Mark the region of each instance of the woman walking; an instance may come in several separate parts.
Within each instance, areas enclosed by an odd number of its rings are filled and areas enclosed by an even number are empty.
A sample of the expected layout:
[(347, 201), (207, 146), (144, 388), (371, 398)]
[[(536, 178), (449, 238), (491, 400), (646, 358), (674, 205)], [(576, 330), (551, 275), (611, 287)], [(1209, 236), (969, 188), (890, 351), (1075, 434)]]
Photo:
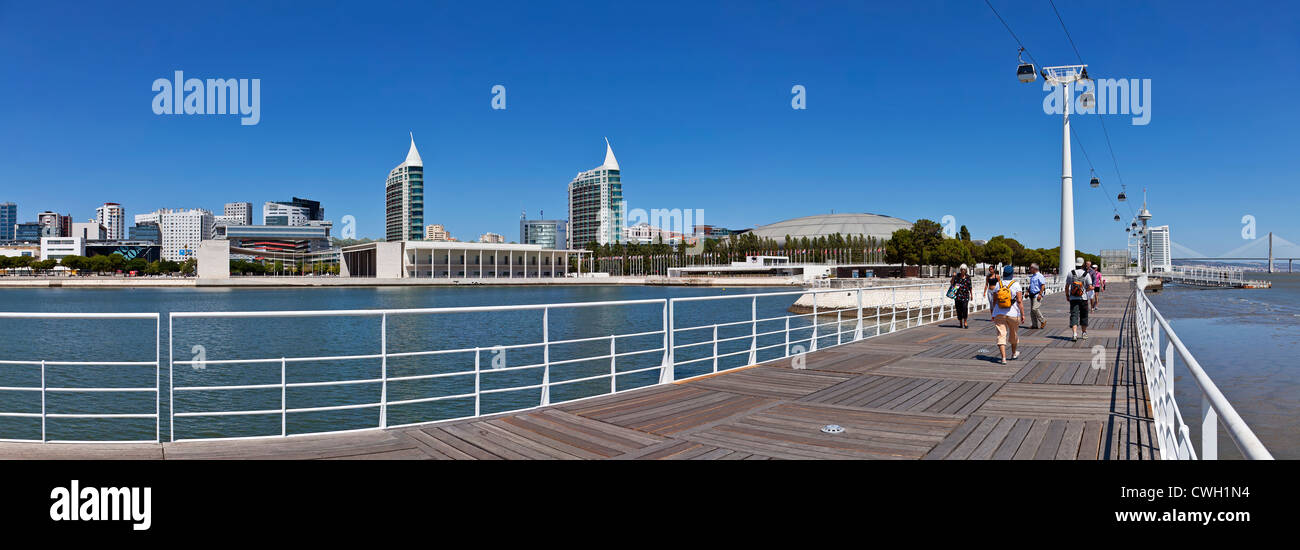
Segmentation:
[(968, 308), (972, 293), (972, 282), (968, 273), (969, 269), (966, 264), (962, 264), (959, 269), (959, 272), (952, 277), (950, 281), (950, 291), (955, 301), (955, 306), (956, 316), (962, 329), (968, 329)]

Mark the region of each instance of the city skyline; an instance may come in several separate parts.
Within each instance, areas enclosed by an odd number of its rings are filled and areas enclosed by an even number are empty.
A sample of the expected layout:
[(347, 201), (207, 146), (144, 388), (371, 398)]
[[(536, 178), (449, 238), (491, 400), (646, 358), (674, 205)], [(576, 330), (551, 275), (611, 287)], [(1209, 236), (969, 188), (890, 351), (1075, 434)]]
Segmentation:
[[(130, 214), (174, 206), (212, 208), (229, 201), (309, 195), (332, 207), (332, 218), (354, 215), (358, 237), (384, 238), (384, 210), (373, 198), (377, 171), (393, 166), (403, 133), (421, 133), (430, 192), (424, 216), (470, 235), (508, 232), (519, 209), (566, 211), (559, 189), (578, 167), (595, 165), (590, 142), (608, 134), (637, 182), (628, 207), (702, 209), (709, 224), (745, 228), (828, 211), (877, 213), (911, 220), (951, 216), (980, 239), (1003, 233), (1035, 247), (1054, 247), (1059, 169), (1059, 118), (1040, 111), (1044, 91), (1014, 81), (1015, 44), (984, 4), (977, 3), (924, 6), (808, 8), (799, 18), (785, 18), (784, 10), (760, 6), (693, 6), (698, 22), (680, 23), (670, 7), (574, 6), (597, 25), (636, 17), (646, 29), (629, 29), (626, 40), (595, 52), (561, 37), (562, 13), (521, 4), (509, 9), (538, 16), (536, 28), (482, 18), (465, 6), (340, 10), (286, 38), (277, 36), (277, 13), (242, 22), (223, 16), (196, 22), (192, 34), (159, 36), (169, 47), (139, 49), (128, 41), (133, 29), (150, 27), (152, 6), (98, 7), (56, 17), (43, 6), (11, 6), (0, 44), (22, 54), (6, 61), (31, 78), (0, 91), (10, 131), (0, 131), (0, 145), (13, 153), (0, 170), (6, 188), (0, 200), (19, 204), (19, 223), (48, 208), (84, 221), (105, 201), (120, 202)], [(1257, 236), (1272, 231), (1295, 242), (1300, 226), (1281, 201), (1260, 200), (1261, 193), (1284, 192), (1300, 166), (1288, 153), (1286, 131), (1300, 116), (1284, 91), (1297, 77), (1284, 71), (1277, 86), (1247, 87), (1217, 73), (1189, 82), (1180, 76), (1209, 65), (1250, 72), (1289, 62), (1282, 52), (1295, 51), (1295, 19), (1286, 6), (1222, 13), (1213, 24), (1151, 25), (1175, 7), (1112, 5), (1062, 7), (1083, 55), (1099, 77), (1151, 78), (1155, 83), (1150, 124), (1135, 127), (1126, 116), (1082, 115), (1075, 122), (1074, 174), (1077, 247), (1086, 250), (1121, 248), (1125, 237), (1110, 200), (1085, 184), (1094, 167), (1111, 195), (1121, 188), (1106, 140), (1112, 142), (1130, 201), (1117, 205), (1124, 221), (1145, 187), (1156, 224), (1169, 224), (1177, 244), (1214, 256), (1242, 245), (1243, 217), (1252, 216)], [(197, 77), (261, 78), (262, 120), (252, 127), (224, 117), (160, 117), (149, 111), (150, 83), (179, 69)], [(1076, 62), (1049, 6), (993, 3), (1044, 64)], [(425, 16), (434, 32), (394, 38), (392, 45), (365, 45), (393, 9)], [(92, 176), (63, 187), (30, 184), (71, 149), (79, 151)], [(235, 24), (249, 36), (211, 53), (201, 37)], [(97, 83), (94, 95), (77, 95), (60, 81), (69, 69)], [(1000, 217), (988, 214), (998, 195), (992, 189), (1012, 189), (1015, 205)], [(920, 28), (936, 31), (928, 44), (892, 49)], [(329, 29), (340, 20), (356, 20), (357, 27), (335, 45)], [(84, 50), (91, 43), (117, 48), (112, 64)], [(790, 109), (793, 85), (807, 87), (807, 110)], [(458, 40), (472, 40), (482, 51), (448, 58)], [(38, 35), (70, 38), (54, 48), (32, 49)], [(567, 78), (593, 71), (604, 86), (583, 86)], [(494, 111), (492, 88), (500, 83), (510, 101)], [(1231, 101), (1234, 109), (1204, 110), (1205, 101)], [(393, 84), (382, 75), (400, 69), (407, 80)], [(711, 37), (711, 21), (731, 21)], [(1108, 116), (1108, 138), (1095, 119)]]

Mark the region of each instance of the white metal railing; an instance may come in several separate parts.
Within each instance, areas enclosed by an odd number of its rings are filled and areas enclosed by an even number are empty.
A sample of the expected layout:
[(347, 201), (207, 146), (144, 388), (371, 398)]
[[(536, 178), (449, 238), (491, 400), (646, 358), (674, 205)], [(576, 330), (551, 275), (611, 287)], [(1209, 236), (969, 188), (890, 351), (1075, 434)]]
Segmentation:
[[(160, 442), (161, 418), (160, 313), (54, 313), (0, 312), (0, 319), (93, 320), (153, 320), (155, 325), (155, 352), (153, 361), (73, 361), (40, 359), (18, 360), (0, 360), (0, 367), (13, 366), (39, 367), (40, 386), (0, 386), (0, 393), (40, 393), (40, 412), (0, 411), (0, 418), (40, 418), (40, 439), (15, 437), (10, 434), (0, 434), (0, 441), (25, 442), (90, 443)], [(151, 440), (85, 440), (53, 439), (49, 437), (48, 423), (52, 419), (129, 419), (134, 418), (143, 419), (154, 418), (155, 437)], [(47, 375), (50, 367), (117, 367), (154, 366), (155, 384), (151, 387), (136, 387), (50, 386), (47, 382)], [(137, 393), (155, 393), (153, 413), (100, 412), (90, 413), (52, 411), (47, 398), (51, 394), (109, 394), (114, 393), (128, 394)]]
[[(522, 305), (402, 309), (220, 312), (172, 312), (168, 318), (168, 395), (162, 396), (160, 353), (156, 347), (154, 362), (107, 363), (93, 362), (60, 364), (155, 365), (155, 388), (0, 388), (5, 391), (153, 391), (157, 395), (154, 415), (85, 414), (81, 415), (39, 413), (38, 417), (155, 417), (155, 442), (161, 438), (161, 402), (168, 402), (169, 441), (275, 437), (396, 427), (521, 411), (551, 404), (553, 388), (591, 382), (592, 388), (577, 388), (590, 394), (565, 401), (589, 398), (726, 371), (720, 362), (734, 357), (742, 365), (779, 359), (955, 317), (953, 301), (945, 296), (948, 282), (889, 286), (661, 299)], [(184, 359), (175, 357), (176, 323), (208, 319), (339, 318), (349, 317), (378, 318), (377, 350), (367, 353)], [(403, 351), (390, 344), (390, 318), (521, 311), (540, 311), (540, 341), (510, 344)], [(552, 312), (597, 307), (634, 307), (657, 309), (659, 321), (640, 316), (640, 329), (605, 335), (552, 339)], [(279, 432), (245, 436), (177, 437), (177, 418), (276, 417)], [(290, 418), (299, 413), (374, 409), (373, 423), (364, 427), (298, 432), (290, 429)], [(237, 365), (269, 370), (261, 383), (177, 383), (176, 368), (187, 366), (206, 369)], [(294, 403), (290, 390), (301, 388), (335, 388), (359, 386), (378, 388), (378, 397), (342, 404)], [(391, 407), (455, 400), (473, 401), (466, 414), (396, 423), (390, 422)], [(288, 369), (296, 364), (377, 360), (377, 373), (344, 375), (341, 369), (325, 369), (328, 379), (291, 382)], [(392, 369), (394, 359), (451, 355), (472, 355), (472, 361), (448, 371), (395, 375)], [(749, 319), (680, 326), (688, 321), (674, 313), (687, 304), (702, 304), (707, 308), (701, 317), (717, 319), (726, 310), (712, 305), (748, 301)], [(401, 382), (456, 379), (473, 381), (472, 390), (429, 392), (395, 398), (390, 386)], [(532, 349), (541, 359), (527, 364), (484, 368), (485, 351)], [(783, 311), (793, 297), (806, 295), (811, 299), (811, 312), (759, 316), (758, 300), (777, 298)], [(4, 317), (154, 318), (156, 343), (161, 344), (159, 314), (23, 314), (0, 314)], [(504, 392), (537, 391), (536, 400), (514, 399), (506, 410), (485, 410), (483, 398)], [(242, 391), (278, 392), (278, 399), (262, 400), (270, 406), (220, 407), (215, 405), (235, 403)], [(485, 374), (539, 372), (541, 378), (484, 388)], [(981, 279), (974, 281), (970, 312), (988, 309), (987, 292)], [(555, 347), (583, 343), (587, 353), (557, 360), (551, 352)], [(176, 396), (208, 391), (225, 397), (190, 406)], [(552, 368), (588, 362), (576, 376), (556, 378)], [(620, 377), (653, 372), (642, 384), (620, 384)], [(1060, 292), (1060, 279), (1051, 278), (1045, 293)], [(703, 357), (684, 357), (683, 350), (708, 350)], [(594, 370), (591, 363), (608, 361), (608, 370)], [(744, 349), (729, 351), (721, 349), (733, 341)], [(10, 416), (28, 416), (36, 413), (5, 413)], [(780, 340), (776, 343), (759, 342), (766, 337)], [(707, 372), (678, 376), (701, 368)], [(630, 341), (637, 338), (645, 339), (639, 347)], [(7, 362), (36, 365), (42, 362)]]
[[(823, 289), (728, 296), (681, 297), (669, 299), (668, 312), (670, 329), (669, 360), (675, 367), (703, 362), (710, 365), (709, 371), (698, 376), (720, 372), (720, 358), (745, 356), (744, 364), (757, 364), (763, 351), (781, 349), (781, 354), (762, 360), (771, 361), (848, 343), (915, 326), (955, 318), (955, 305), (946, 295), (949, 282), (886, 286), (873, 286), (844, 289)], [(675, 314), (680, 304), (720, 302), (749, 301), (750, 318), (746, 320), (678, 327)], [(759, 318), (758, 299), (779, 296), (810, 296), (810, 312)], [(985, 310), (989, 305), (986, 284), (973, 280), (969, 313)], [(677, 351), (700, 347), (711, 351), (708, 355), (684, 360), (677, 358)], [(1064, 281), (1057, 276), (1046, 279), (1044, 296), (1061, 291)], [(749, 348), (720, 353), (719, 344), (747, 341)], [(721, 337), (718, 329), (750, 327), (749, 333)], [(675, 381), (674, 369), (664, 371), (663, 383)], [(779, 342), (760, 345), (760, 338), (779, 336)], [(688, 342), (678, 342), (682, 335), (704, 334)], [(777, 324), (778, 328), (760, 330), (759, 326)], [(1027, 293), (1028, 278), (1020, 282)], [(822, 342), (831, 338), (835, 339), (826, 346)]]
[[(1135, 287), (1136, 302), (1135, 323), (1156, 433), (1162, 459), (1197, 459), (1198, 455), (1191, 440), (1189, 427), (1185, 422), (1175, 398), (1174, 373), (1176, 361), (1181, 361), (1198, 387), (1202, 396), (1201, 446), (1200, 459), (1217, 459), (1218, 427), (1221, 423), (1238, 449), (1247, 459), (1273, 459), (1271, 455), (1242, 419), (1188, 350), (1164, 318), (1144, 294), (1145, 280), (1139, 279)], [(1163, 333), (1165, 344), (1162, 357), (1161, 342)]]
[[(528, 390), (540, 390), (538, 404), (510, 410), (491, 411), (498, 414), (549, 405), (552, 387), (608, 378), (610, 391), (599, 395), (628, 390), (618, 390), (617, 377), (663, 369), (668, 329), (665, 299), (524, 305), (402, 309), (227, 312), (174, 312), (169, 320), (169, 335), (175, 319), (228, 318), (378, 317), (380, 321), (379, 352), (371, 354), (204, 360), (176, 360), (169, 356), (169, 401), (172, 405), (170, 439), (175, 442), (190, 439), (241, 439), (266, 435), (224, 438), (175, 438), (175, 418), (266, 415), (280, 415), (280, 436), (299, 435), (288, 432), (289, 414), (370, 408), (378, 410), (373, 428), (386, 428), (482, 416), (482, 398), (487, 395)], [(542, 338), (541, 342), (401, 352), (390, 351), (388, 340), (388, 318), (398, 316), (530, 311), (542, 311), (540, 327)], [(550, 339), (550, 313), (554, 310), (596, 307), (616, 307), (654, 304), (661, 305), (662, 324), (659, 330), (560, 340)], [(280, 382), (271, 384), (215, 385), (173, 385), (175, 365), (207, 367), (230, 364), (266, 364), (279, 366)], [(280, 388), (279, 407), (273, 409), (176, 411), (175, 392), (227, 392)], [(287, 365), (297, 363), (361, 360), (377, 358), (380, 362), (379, 376), (308, 382), (288, 382)], [(288, 402), (288, 389), (305, 387), (332, 387), (350, 385), (379, 385), (379, 401), (327, 406), (291, 407)], [(459, 371), (399, 376), (389, 375), (389, 359), (394, 358), (460, 354), (473, 353), (473, 368)], [(394, 425), (389, 423), (389, 407), (473, 398), (473, 414)], [(389, 389), (393, 382), (471, 377), (474, 382), (474, 392), (391, 400)], [(540, 363), (483, 369), (482, 359), (483, 351), (519, 349), (539, 348), (543, 357)], [(483, 389), (483, 374), (542, 370), (541, 383)], [(551, 351), (554, 346), (597, 341), (609, 341), (608, 353), (558, 360), (551, 360)], [(609, 372), (563, 380), (552, 380), (552, 367), (608, 359)], [(619, 339), (659, 336), (663, 344), (656, 348), (617, 352)], [(661, 360), (651, 367), (618, 370), (618, 358), (659, 353)]]

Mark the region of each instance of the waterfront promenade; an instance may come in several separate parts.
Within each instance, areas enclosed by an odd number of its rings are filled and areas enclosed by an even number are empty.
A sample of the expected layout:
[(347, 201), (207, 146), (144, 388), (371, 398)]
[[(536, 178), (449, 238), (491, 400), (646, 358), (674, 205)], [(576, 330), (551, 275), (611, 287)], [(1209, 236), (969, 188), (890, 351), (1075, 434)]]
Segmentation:
[[(691, 380), (509, 414), (396, 429), (270, 439), (137, 444), (70, 444), (0, 443), (0, 458), (37, 459), (889, 459), (1158, 459), (1145, 381), (1132, 325), (1132, 283), (1113, 282), (1091, 322), (1090, 339), (1070, 342), (1065, 296), (1055, 294), (1043, 306), (1050, 325), (1046, 330), (1021, 329), (1021, 359), (998, 365), (993, 326), (984, 311), (971, 314), (971, 329), (961, 330), (952, 319), (809, 353), (802, 365), (786, 358)], [(828, 423), (844, 427), (843, 433), (822, 433)]]

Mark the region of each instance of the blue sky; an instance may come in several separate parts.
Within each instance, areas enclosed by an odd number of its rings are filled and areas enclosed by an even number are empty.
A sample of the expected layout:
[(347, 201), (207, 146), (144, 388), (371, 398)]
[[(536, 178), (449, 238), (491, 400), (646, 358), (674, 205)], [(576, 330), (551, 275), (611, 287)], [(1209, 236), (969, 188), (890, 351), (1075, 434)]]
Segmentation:
[[(1041, 87), (1015, 81), (1016, 43), (983, 2), (657, 2), (221, 3), (39, 3), (0, 1), (0, 185), (0, 201), (16, 201), (24, 221), (49, 208), (87, 220), (104, 201), (122, 202), (130, 215), (168, 206), (219, 209), (227, 201), (261, 202), (298, 196), (321, 200), (330, 219), (355, 215), (360, 236), (382, 236), (384, 176), (405, 157), (409, 130), (414, 132), (426, 169), (426, 223), (443, 223), (460, 239), (493, 230), (516, 240), (519, 210), (565, 218), (565, 186), (575, 173), (601, 164), (607, 135), (621, 163), (629, 208), (703, 208), (706, 223), (740, 228), (829, 211), (882, 213), (908, 219), (954, 217), (980, 238), (1007, 233), (1034, 247), (1056, 246), (1059, 214), (1060, 118), (1043, 113)], [(1133, 127), (1126, 115), (1109, 115), (1106, 123), (1130, 198), (1148, 189), (1155, 223), (1169, 223), (1176, 242), (1211, 255), (1241, 246), (1241, 216), (1254, 215), (1258, 229), (1300, 241), (1294, 190), (1300, 171), (1296, 140), (1300, 7), (1282, 2), (1245, 6), (1215, 2), (1146, 3), (1057, 1), (1093, 77), (1151, 78), (1151, 124)], [(161, 116), (153, 114), (151, 83), (178, 70), (197, 78), (261, 78), (261, 123), (245, 127), (233, 116)], [(1041, 64), (1078, 62), (1047, 0), (992, 1)], [(1102, 191), (1087, 188), (1088, 162), (1075, 144), (1077, 245), (1084, 250), (1123, 247), (1123, 231)], [(1112, 194), (1121, 188), (1096, 116), (1073, 119), (1083, 146)], [(506, 85), (507, 110), (491, 110), (491, 87)], [(791, 86), (807, 88), (807, 110), (790, 109)]]

